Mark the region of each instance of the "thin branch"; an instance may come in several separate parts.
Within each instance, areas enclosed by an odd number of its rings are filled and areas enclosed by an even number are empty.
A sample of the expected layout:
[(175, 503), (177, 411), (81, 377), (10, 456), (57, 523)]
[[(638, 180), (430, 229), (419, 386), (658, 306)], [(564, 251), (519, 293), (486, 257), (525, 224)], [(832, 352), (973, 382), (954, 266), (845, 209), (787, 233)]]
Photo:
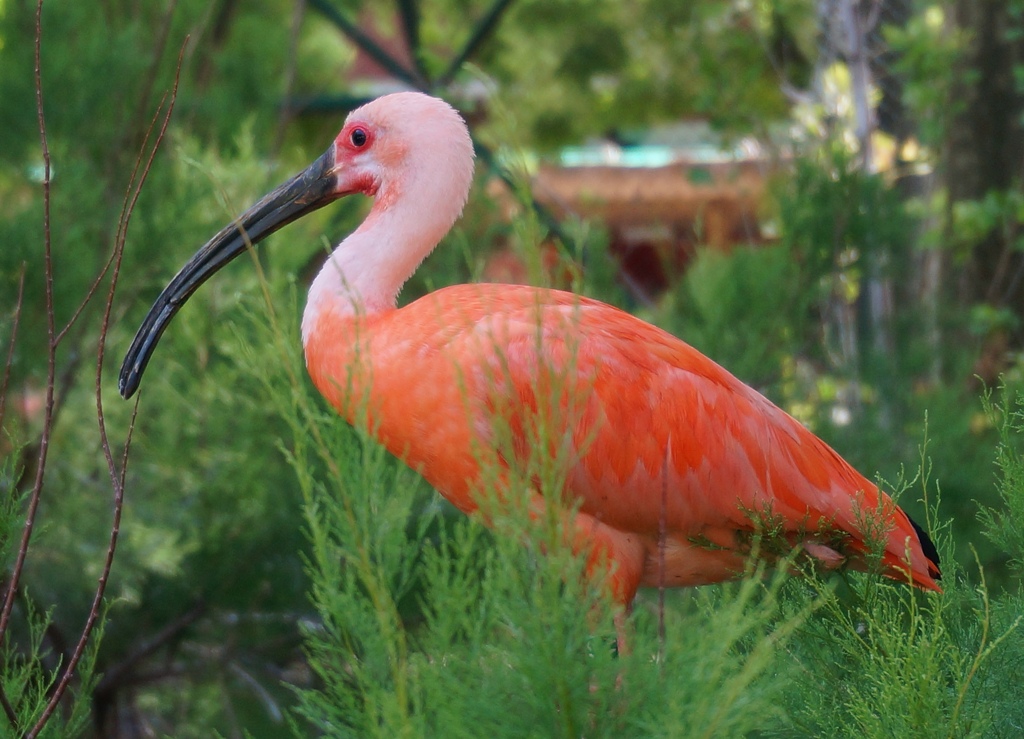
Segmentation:
[(79, 343), (70, 351), (68, 360), (59, 377), (55, 378), (54, 389), (54, 405), (52, 419), (52, 424), (56, 424), (77, 374), (77, 370), (81, 361), (81, 354), (80, 349), (81, 337), (79, 337)]
[[(26, 735), (26, 739), (34, 739), (44, 727), (66, 691), (88, 644), (100, 616), (100, 611), (113, 562), (119, 535), (129, 452), (138, 410), (138, 399), (131, 415), (119, 465), (114, 460), (106, 429), (102, 399), (102, 371), (108, 330), (122, 262), (128, 227), (142, 189), (147, 179), (158, 151), (166, 135), (176, 99), (185, 48), (188, 42), (187, 37), (181, 48), (170, 98), (159, 130), (147, 157), (145, 152), (155, 126), (161, 115), (162, 101), (146, 133), (129, 188), (130, 195), (123, 206), (113, 250), (115, 255), (109, 291), (105, 305), (98, 339), (95, 390), (98, 430), (113, 490), (113, 509), (111, 530), (103, 566), (95, 591), (90, 611), (75, 649), (38, 721)], [(138, 165), (144, 158), (145, 162), (136, 183), (135, 172), (139, 171)]]
[(436, 85), (442, 89), (451, 83), (456, 75), (468, 59), (476, 52), (479, 47), (493, 32), (501, 18), (514, 0), (497, 0), (494, 4), (473, 30), (473, 32), (462, 49), (450, 63), (447, 69), (437, 81)]
[(133, 668), (144, 659), (150, 656), (166, 644), (176, 638), (186, 629), (198, 620), (206, 612), (206, 605), (204, 601), (200, 600), (187, 611), (176, 618), (162, 628), (150, 639), (143, 643), (123, 660), (106, 671), (103, 677), (97, 685), (94, 692), (94, 696), (99, 697), (113, 693), (126, 679), (126, 675), (130, 674), (134, 677)]
[(46, 386), (43, 428), (40, 440), (36, 471), (18, 551), (0, 614), (0, 644), (4, 643), (15, 598), (29, 547), (43, 485), (46, 462), (53, 425), (54, 388), (56, 371), (56, 335), (54, 310), (52, 245), (50, 224), (51, 204), (51, 161), (46, 130), (43, 102), (41, 71), (42, 0), (37, 0), (35, 25), (34, 68), (37, 114), (43, 161), (43, 206), (45, 305), (48, 341)]
[(408, 69), (354, 24), (349, 21), (327, 0), (308, 0), (309, 5), (340, 29), (343, 34), (391, 74), (398, 79), (415, 88), (425, 90), (427, 84), (413, 71)]
[(1008, 305), (1013, 295), (1017, 290), (1020, 285), (1022, 278), (1024, 278), (1024, 259), (1021, 259), (1018, 251), (1017, 264), (1012, 276), (1007, 283), (1005, 288), (999, 305)]
[[(173, 14), (177, 5), (177, 0), (172, 0), (165, 15), (156, 46), (156, 50), (145, 81), (144, 92), (139, 97), (139, 111), (136, 116), (137, 125), (132, 125), (129, 130), (142, 129), (145, 105), (151, 95), (151, 91), (156, 79), (160, 60), (164, 50), (172, 23)], [(91, 301), (106, 275), (116, 256), (116, 249), (110, 255), (102, 269), (88, 289), (84, 298), (62, 330), (57, 335), (56, 341), (58, 345), (78, 319), (85, 308)], [(125, 194), (126, 199), (131, 192), (142, 160), (141, 156), (136, 158)], [(152, 131), (152, 121), (139, 148), (143, 149)], [(118, 232), (115, 236), (115, 242), (122, 237), (121, 230), (125, 224), (119, 222)], [(179, 54), (179, 70), (183, 50)], [(122, 203), (122, 213), (124, 208), (124, 203)], [(163, 106), (163, 99), (159, 107)]]
[(152, 46), (153, 52), (149, 67), (144, 77), (142, 90), (137, 94), (137, 106), (135, 114), (132, 119), (131, 131), (137, 131), (142, 129), (146, 118), (146, 110), (150, 104), (157, 78), (161, 60), (166, 49), (173, 23), (173, 18), (178, 5), (178, 0), (170, 0), (158, 30), (157, 36)]
[(800, 88), (793, 83), (787, 76), (784, 64), (785, 58), (779, 59), (774, 52), (767, 32), (757, 32), (755, 35), (762, 48), (764, 56), (778, 79), (779, 89), (789, 102), (794, 105), (814, 103), (813, 98), (809, 91)]
[(284, 718), (281, 708), (269, 691), (249, 672), (235, 659), (227, 663), (227, 670), (247, 684), (262, 704), (264, 709), (275, 723), (281, 723)]
[(88, 289), (84, 298), (61, 330), (57, 334), (54, 342), (58, 345), (62, 342), (68, 332), (77, 321), (86, 307), (92, 300), (95, 294), (109, 270), (115, 255), (112, 253)]
[(17, 296), (11, 326), (11, 335), (9, 343), (7, 356), (5, 362), (2, 380), (0, 380), (0, 429), (2, 429), (6, 410), (6, 401), (10, 376), (12, 370), (15, 344), (23, 305), (24, 283), (27, 264), (23, 263), (19, 274)]
[[(570, 249), (574, 246), (575, 242), (565, 231), (561, 224), (551, 211), (534, 197), (531, 192), (525, 203), (534, 211), (541, 222), (549, 232)], [(495, 174), (508, 186), (513, 194), (518, 196), (519, 190), (513, 177), (509, 170), (500, 164), (490, 148), (473, 136), (473, 144), (476, 155)]]
[(865, 21), (864, 25), (865, 33), (870, 33), (876, 26), (878, 24), (883, 6), (883, 0), (873, 0), (872, 5), (866, 12), (864, 17)]

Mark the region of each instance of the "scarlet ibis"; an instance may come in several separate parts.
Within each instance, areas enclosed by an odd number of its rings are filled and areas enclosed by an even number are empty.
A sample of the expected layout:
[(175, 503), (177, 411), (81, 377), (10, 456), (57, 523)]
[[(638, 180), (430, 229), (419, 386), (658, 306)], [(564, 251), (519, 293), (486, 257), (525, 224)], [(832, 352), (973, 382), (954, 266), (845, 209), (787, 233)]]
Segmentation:
[[(352, 424), (361, 417), (352, 398), (365, 399), (372, 431), (389, 451), (420, 472), (432, 486), (465, 513), (477, 510), (484, 468), (504, 471), (487, 482), (500, 486), (538, 443), (531, 437), (546, 403), (560, 414), (558, 438), (540, 447), (565, 461), (565, 519), (575, 546), (588, 551), (592, 568), (606, 565), (612, 594), (628, 607), (640, 585), (690, 586), (724, 581), (742, 572), (758, 513), (769, 515), (786, 540), (829, 568), (864, 565), (872, 516), (881, 522), (884, 574), (938, 591), (939, 557), (929, 537), (886, 495), (795, 419), (683, 341), (617, 308), (567, 292), (499, 283), (449, 286), (398, 309), (395, 302), (401, 287), (457, 220), (467, 199), (473, 175), (473, 149), (465, 123), (449, 104), (421, 93), (405, 92), (384, 96), (352, 112), (329, 149), (307, 169), (271, 192), (205, 244), (161, 293), (137, 333), (121, 368), (119, 388), (125, 399), (132, 395), (163, 331), (187, 298), (221, 267), (281, 227), (341, 197), (360, 192), (376, 199), (364, 223), (336, 248), (312, 284), (301, 325), (308, 373), (321, 393)], [(499, 444), (496, 420), (500, 420), (512, 444)], [(538, 489), (504, 490), (538, 499)]]

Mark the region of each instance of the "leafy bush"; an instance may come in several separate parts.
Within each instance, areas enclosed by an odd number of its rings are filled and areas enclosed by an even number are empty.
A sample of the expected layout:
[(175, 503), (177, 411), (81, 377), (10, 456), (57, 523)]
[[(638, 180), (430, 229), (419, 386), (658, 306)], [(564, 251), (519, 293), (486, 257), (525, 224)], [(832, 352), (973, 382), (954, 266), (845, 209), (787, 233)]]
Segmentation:
[[(285, 445), (303, 492), (311, 551), (307, 565), (319, 621), (305, 630), (310, 663), (322, 686), (301, 692), (295, 732), (303, 736), (310, 727), (331, 736), (840, 736), (1013, 736), (1024, 714), (1012, 686), (1024, 654), (1024, 633), (1019, 628), (1021, 591), (990, 594), (982, 574), (957, 564), (949, 528), (936, 501), (928, 512), (944, 561), (944, 594), (924, 594), (872, 574), (851, 573), (826, 580), (810, 571), (795, 579), (783, 567), (770, 576), (756, 565), (740, 582), (686, 592), (642, 593), (628, 628), (632, 652), (613, 655), (612, 604), (583, 575), (583, 563), (538, 521), (506, 499), (493, 533), (477, 515), (466, 518), (439, 503), (414, 475), (375, 444), (364, 422), (349, 428), (328, 412), (303, 377), (294, 318), (253, 318), (256, 329), (270, 327), (249, 352), (247, 370), (261, 378), (292, 432)], [(1002, 487), (1007, 512), (988, 517), (987, 531), (1017, 557), (1021, 542), (1004, 533), (1017, 530), (1024, 456), (1013, 454), (1017, 430), (1012, 423), (1003, 426)], [(919, 473), (897, 493), (905, 496), (913, 483), (922, 497), (937, 501), (929, 460), (922, 455)], [(994, 423), (1007, 411), (990, 401), (987, 409)], [(272, 346), (280, 361), (266, 362), (265, 348)]]

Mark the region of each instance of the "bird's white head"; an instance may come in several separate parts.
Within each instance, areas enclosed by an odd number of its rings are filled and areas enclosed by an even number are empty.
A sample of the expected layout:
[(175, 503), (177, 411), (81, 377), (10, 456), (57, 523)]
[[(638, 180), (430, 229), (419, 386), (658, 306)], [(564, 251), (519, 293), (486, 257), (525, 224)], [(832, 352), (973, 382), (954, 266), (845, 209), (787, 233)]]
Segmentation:
[(456, 219), (465, 203), (473, 176), (473, 148), (466, 124), (456, 111), (444, 101), (418, 92), (400, 92), (381, 97), (351, 112), (334, 142), (338, 194), (360, 192), (377, 197), (379, 207), (389, 207), (400, 199), (410, 198), (447, 204)]

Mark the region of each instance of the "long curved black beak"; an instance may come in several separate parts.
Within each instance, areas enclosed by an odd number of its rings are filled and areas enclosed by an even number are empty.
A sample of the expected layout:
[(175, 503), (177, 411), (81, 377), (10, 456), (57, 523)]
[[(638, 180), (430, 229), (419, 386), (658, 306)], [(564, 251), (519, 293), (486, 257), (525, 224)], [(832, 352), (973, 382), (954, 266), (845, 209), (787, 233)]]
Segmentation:
[(236, 257), (282, 227), (342, 196), (337, 190), (337, 178), (335, 170), (335, 146), (333, 146), (305, 170), (269, 193), (232, 223), (224, 228), (197, 252), (163, 290), (142, 323), (125, 357), (120, 371), (118, 387), (123, 398), (129, 398), (137, 391), (143, 373), (162, 334), (178, 310), (205, 281)]

